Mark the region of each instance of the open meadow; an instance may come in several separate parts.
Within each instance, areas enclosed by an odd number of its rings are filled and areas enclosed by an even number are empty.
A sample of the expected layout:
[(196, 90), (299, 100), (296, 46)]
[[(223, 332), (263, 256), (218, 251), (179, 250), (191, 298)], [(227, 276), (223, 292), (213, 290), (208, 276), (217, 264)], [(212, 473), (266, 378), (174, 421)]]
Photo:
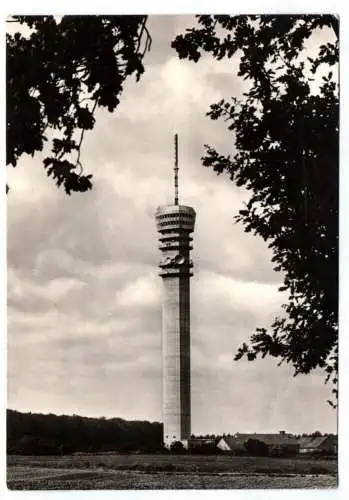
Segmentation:
[(296, 458), (239, 457), (224, 455), (201, 456), (197, 455), (168, 455), (164, 454), (152, 455), (132, 454), (128, 455), (110, 454), (78, 454), (61, 456), (23, 456), (9, 455), (7, 463), (7, 485), (10, 490), (46, 490), (137, 489), (245, 489), (272, 488), (333, 488), (337, 486), (337, 461), (324, 459)]

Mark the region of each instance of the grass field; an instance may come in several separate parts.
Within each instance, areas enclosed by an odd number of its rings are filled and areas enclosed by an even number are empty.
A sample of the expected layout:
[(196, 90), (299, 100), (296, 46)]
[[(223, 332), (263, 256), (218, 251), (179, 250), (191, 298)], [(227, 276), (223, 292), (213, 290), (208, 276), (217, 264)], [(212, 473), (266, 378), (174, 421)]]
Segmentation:
[(68, 456), (19, 456), (9, 455), (7, 465), (7, 484), (9, 489), (20, 489), (43, 490), (54, 489), (71, 490), (84, 489), (206, 489), (281, 488), (332, 488), (337, 486), (337, 462), (333, 460), (319, 460), (298, 458), (292, 459), (284, 458), (238, 457), (221, 455), (213, 456), (181, 455), (144, 455), (85, 454)]

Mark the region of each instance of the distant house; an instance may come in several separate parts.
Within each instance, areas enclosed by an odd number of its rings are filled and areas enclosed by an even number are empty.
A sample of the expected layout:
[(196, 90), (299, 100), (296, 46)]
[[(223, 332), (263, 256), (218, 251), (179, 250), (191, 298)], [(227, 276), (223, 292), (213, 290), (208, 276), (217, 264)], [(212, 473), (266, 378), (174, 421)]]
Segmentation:
[(310, 437), (303, 437), (299, 439), (300, 453), (304, 454), (311, 453), (315, 454), (320, 453), (337, 454), (337, 436), (329, 435), (330, 436)]
[(217, 448), (222, 451), (229, 452), (241, 453), (246, 452), (246, 448), (244, 447), (245, 441), (245, 439), (240, 439), (236, 436), (228, 435), (229, 436), (224, 436), (219, 439), (217, 443)]
[(214, 451), (216, 450), (216, 446), (219, 438), (192, 438), (188, 439), (188, 450), (194, 452), (198, 451), (198, 452), (206, 450), (207, 451)]
[(250, 440), (258, 441), (267, 445), (269, 450), (269, 455), (294, 454), (298, 453), (299, 449), (299, 442), (293, 435), (283, 432), (276, 434), (242, 434), (238, 433), (232, 436), (222, 437), (217, 444), (218, 448), (223, 451), (228, 451), (238, 453), (246, 452), (246, 443)]
[(194, 447), (196, 446), (205, 445), (215, 446), (215, 444), (217, 440), (216, 438), (197, 438), (196, 437), (188, 439), (188, 445), (190, 445)]

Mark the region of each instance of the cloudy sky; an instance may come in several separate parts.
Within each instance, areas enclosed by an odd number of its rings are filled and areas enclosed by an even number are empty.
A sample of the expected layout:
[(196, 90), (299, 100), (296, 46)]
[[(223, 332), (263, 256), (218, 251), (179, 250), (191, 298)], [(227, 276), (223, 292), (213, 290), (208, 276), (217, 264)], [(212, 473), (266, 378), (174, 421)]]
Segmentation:
[(149, 27), (154, 41), (145, 61), (146, 71), (139, 82), (128, 81), (116, 113), (98, 112), (96, 128), (85, 136), (82, 159), (86, 171), (94, 174), (94, 190), (68, 197), (44, 173), (41, 157), (22, 159), (17, 169), (9, 169), (8, 179), (11, 189), (8, 199), (8, 332), (7, 342), (8, 366), (8, 407), (17, 410), (154, 420), (161, 420), (161, 281), (157, 275), (158, 251), (154, 214), (156, 207), (172, 201), (173, 133), (179, 133), (180, 197), (183, 203), (194, 207), (197, 213), (193, 255), (195, 274), (191, 281), (192, 329), (192, 433), (303, 431), (317, 430), (336, 432), (336, 414), (325, 401), (331, 396), (331, 386), (324, 386), (322, 372), (294, 378), (290, 366), (277, 367), (275, 359), (233, 362), (234, 352), (260, 326), (267, 326), (280, 311), (284, 298), (278, 290), (283, 275), (273, 271), (267, 246), (261, 239), (244, 233), (242, 227), (232, 221), (247, 195), (223, 176), (219, 177), (200, 163), (206, 142), (224, 153), (232, 149), (232, 141), (223, 124), (205, 117), (209, 104), (229, 95), (239, 96), (243, 90), (243, 82), (236, 77), (237, 60), (216, 62), (207, 57), (197, 64), (179, 60), (169, 45), (174, 36), (193, 24), (191, 16), (150, 17)]

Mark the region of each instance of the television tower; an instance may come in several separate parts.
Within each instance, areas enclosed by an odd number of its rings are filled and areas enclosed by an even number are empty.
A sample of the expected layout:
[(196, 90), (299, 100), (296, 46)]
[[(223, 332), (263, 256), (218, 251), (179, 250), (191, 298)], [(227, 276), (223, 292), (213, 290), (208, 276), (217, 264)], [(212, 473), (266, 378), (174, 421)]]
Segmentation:
[(181, 441), (186, 448), (191, 432), (190, 364), (190, 279), (193, 265), (190, 256), (192, 238), (190, 234), (194, 231), (194, 227), (196, 214), (194, 208), (179, 204), (178, 185), (178, 137), (175, 133), (174, 191), (174, 203), (159, 207), (156, 211), (156, 222), (159, 235), (159, 246), (162, 256), (159, 266), (159, 274), (162, 278), (163, 288), (162, 332), (163, 378), (163, 408), (164, 440), (165, 446), (170, 447), (172, 442)]

